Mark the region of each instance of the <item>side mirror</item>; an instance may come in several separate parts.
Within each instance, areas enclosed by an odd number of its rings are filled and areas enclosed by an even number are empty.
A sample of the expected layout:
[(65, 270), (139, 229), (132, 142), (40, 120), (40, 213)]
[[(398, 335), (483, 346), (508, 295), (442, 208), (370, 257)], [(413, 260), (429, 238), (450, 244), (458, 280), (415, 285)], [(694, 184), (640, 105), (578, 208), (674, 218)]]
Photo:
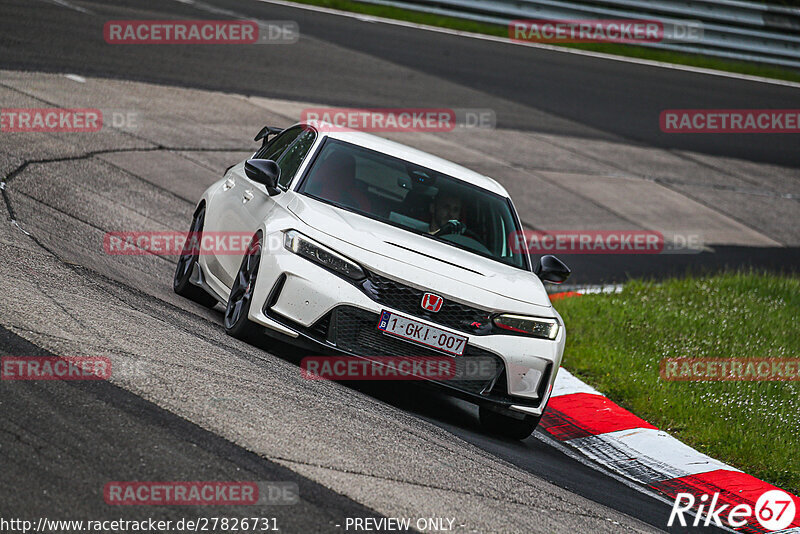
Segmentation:
[(280, 193), (280, 189), (277, 188), (277, 184), (280, 173), (280, 169), (275, 161), (262, 159), (250, 159), (245, 162), (244, 170), (248, 178), (255, 182), (265, 185), (270, 197)]
[(570, 276), (571, 271), (563, 262), (553, 255), (544, 255), (539, 260), (533, 271), (541, 280), (559, 284), (565, 281)]

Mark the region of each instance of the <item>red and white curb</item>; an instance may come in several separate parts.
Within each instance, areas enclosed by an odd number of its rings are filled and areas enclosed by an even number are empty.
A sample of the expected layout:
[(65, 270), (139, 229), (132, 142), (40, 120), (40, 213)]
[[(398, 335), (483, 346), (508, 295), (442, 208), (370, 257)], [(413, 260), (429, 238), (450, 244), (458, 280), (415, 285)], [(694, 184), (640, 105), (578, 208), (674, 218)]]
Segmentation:
[(573, 285), (563, 284), (561, 285), (550, 285), (546, 286), (550, 299), (554, 300), (587, 294), (610, 293), (617, 293), (621, 292), (623, 288), (623, 284), (587, 284)]
[[(600, 464), (624, 476), (674, 500), (679, 492), (693, 494), (699, 506), (703, 495), (712, 496), (718, 492), (720, 506), (727, 504), (730, 509), (739, 504), (747, 504), (755, 511), (756, 501), (764, 492), (778, 488), (697, 451), (616, 404), (562, 367), (558, 374), (550, 400), (539, 427), (553, 438)], [(748, 533), (780, 532), (784, 534), (800, 534), (800, 498), (792, 495), (797, 513), (792, 523), (782, 531), (769, 531), (753, 520), (736, 531)]]

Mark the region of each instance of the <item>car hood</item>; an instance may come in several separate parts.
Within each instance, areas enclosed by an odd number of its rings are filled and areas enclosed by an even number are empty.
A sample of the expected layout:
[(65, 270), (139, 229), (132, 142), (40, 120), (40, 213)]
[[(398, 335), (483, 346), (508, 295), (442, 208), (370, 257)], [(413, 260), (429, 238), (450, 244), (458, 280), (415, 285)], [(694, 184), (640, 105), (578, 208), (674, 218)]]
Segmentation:
[(359, 248), (486, 291), (528, 304), (551, 308), (551, 303), (542, 283), (533, 273), (503, 264), (437, 241), (374, 220), (296, 193), (287, 208), (304, 223), (320, 232)]

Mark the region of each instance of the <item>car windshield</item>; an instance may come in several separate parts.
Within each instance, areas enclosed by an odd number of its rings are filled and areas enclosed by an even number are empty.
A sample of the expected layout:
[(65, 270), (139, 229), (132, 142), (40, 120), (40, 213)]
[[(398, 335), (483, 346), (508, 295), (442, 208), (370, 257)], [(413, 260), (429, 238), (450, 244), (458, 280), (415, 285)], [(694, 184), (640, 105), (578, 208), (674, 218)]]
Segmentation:
[(518, 268), (529, 269), (526, 255), (512, 249), (510, 239), (519, 234), (519, 228), (513, 207), (507, 198), (452, 177), (386, 154), (334, 139), (328, 139), (320, 150), (300, 187), (300, 192), (317, 199), (380, 221)]

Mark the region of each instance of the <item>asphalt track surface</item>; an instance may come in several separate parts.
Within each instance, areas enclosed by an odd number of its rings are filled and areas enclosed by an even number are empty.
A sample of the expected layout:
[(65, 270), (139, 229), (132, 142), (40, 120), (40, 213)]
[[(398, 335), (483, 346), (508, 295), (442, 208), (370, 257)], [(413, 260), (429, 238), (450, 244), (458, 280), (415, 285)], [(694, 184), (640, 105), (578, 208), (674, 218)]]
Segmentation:
[[(254, 0), (172, 1), (67, 2), (68, 7), (49, 0), (5, 0), (0, 25), (0, 63), (4, 68), (48, 72), (66, 72), (342, 106), (479, 108), (494, 110), (498, 127), (591, 140), (605, 140), (634, 147), (657, 147), (673, 153), (689, 149), (694, 153), (776, 165), (795, 170), (791, 186), (768, 192), (793, 206), (779, 210), (764, 202), (760, 191), (730, 201), (744, 204), (737, 219), (743, 222), (772, 217), (771, 226), (792, 225), (787, 216), (800, 202), (796, 189), (800, 179), (800, 134), (665, 134), (659, 130), (658, 116), (663, 109), (800, 109), (800, 89), (574, 55), (359, 20)], [(796, 271), (800, 263), (800, 235), (796, 233), (780, 247), (748, 247), (712, 243), (714, 250), (690, 255), (620, 257), (584, 255), (564, 256), (574, 272), (573, 284), (622, 282), (630, 276), (659, 278), (689, 272), (705, 272), (745, 266), (778, 271)], [(167, 51), (158, 46), (109, 46), (103, 41), (102, 27), (107, 20), (146, 19), (220, 19), (236, 16), (266, 21), (296, 20), (303, 38), (293, 45), (170, 45)], [(723, 183), (713, 185), (724, 190), (737, 186)]]
[[(303, 352), (266, 341), (253, 348), (223, 334), (220, 310), (207, 311), (171, 293), (174, 258), (105, 255), (100, 245), (103, 229), (139, 224), (148, 227), (182, 227), (190, 217), (197, 194), (229, 164), (242, 157), (241, 127), (233, 127), (218, 146), (200, 143), (190, 152), (191, 138), (180, 127), (203, 119), (202, 102), (215, 102), (239, 119), (258, 120), (251, 104), (232, 97), (185, 92), (168, 99), (164, 94), (175, 90), (88, 81), (83, 91), (124, 92), (130, 97), (151, 96), (154, 114), (197, 112), (191, 120), (131, 136), (112, 130), (104, 141), (110, 151), (86, 158), (82, 151), (99, 143), (77, 136), (78, 147), (62, 146), (46, 161), (21, 167), (7, 176), (4, 207), (30, 236), (8, 222), (0, 227), (0, 278), (5, 282), (0, 310), (6, 330), (0, 344), (8, 355), (43, 354), (37, 347), (48, 346), (53, 354), (111, 354), (124, 364), (142, 362), (146, 371), (141, 377), (115, 373), (113, 385), (2, 383), (0, 405), (9, 416), (1, 421), (3, 471), (10, 474), (1, 487), (0, 512), (15, 517), (48, 513), (49, 518), (97, 519), (112, 516), (99, 491), (107, 480), (182, 479), (293, 480), (313, 493), (304, 507), (263, 511), (271, 516), (279, 514), (286, 531), (337, 531), (335, 509), (350, 518), (377, 515), (357, 505), (368, 501), (392, 510), (395, 502), (414, 502), (407, 515), (425, 514), (438, 501), (468, 526), (462, 530), (517, 532), (648, 531), (646, 523), (662, 529), (667, 521), (669, 506), (548, 446), (540, 434), (520, 443), (486, 436), (477, 427), (474, 408), (434, 392), (409, 386), (310, 383), (301, 378), (297, 367)], [(12, 152), (22, 154), (41, 143), (59, 143), (56, 136), (37, 134), (12, 139)], [(76, 83), (61, 76), (33, 76), (29, 85), (73, 91)], [(169, 510), (164, 517), (252, 514), (248, 509), (215, 512)], [(4, 94), (15, 105), (31, 105), (32, 98), (5, 89), (16, 84), (4, 81)], [(316, 521), (311, 529), (293, 528), (303, 524), (292, 512)], [(125, 169), (132, 160), (149, 168), (133, 172)], [(168, 140), (184, 148), (170, 150), (163, 145)], [(167, 171), (163, 163), (183, 163)], [(469, 517), (486, 516), (480, 525)], [(275, 463), (301, 476), (276, 469)], [(326, 494), (319, 485), (335, 490)]]
[[(314, 47), (240, 47), (233, 55), (228, 47), (212, 47), (198, 55), (193, 47), (177, 47), (168, 54), (149, 47), (109, 48), (102, 45), (101, 26), (107, 19), (212, 18), (207, 12), (178, 2), (71, 3), (92, 10), (91, 16), (53, 2), (3, 2), (0, 23), (0, 66), (7, 69), (66, 72), (342, 105), (488, 107), (496, 110), (499, 125), (576, 136), (620, 139), (668, 148), (690, 148), (695, 151), (800, 167), (797, 136), (702, 138), (665, 137), (648, 121), (664, 108), (786, 108), (797, 107), (797, 91), (788, 88), (596, 60), (374, 24), (257, 2), (212, 2), (218, 6), (267, 20), (297, 20), (303, 33), (312, 37)], [(0, 512), (12, 515), (75, 511), (96, 518), (109, 511), (97, 505), (97, 485), (108, 477), (198, 479), (252, 478), (296, 480), (307, 499), (302, 506), (277, 510), (288, 532), (324, 530), (345, 516), (378, 516), (362, 505), (193, 424), (116, 385), (21, 384), (3, 389), (0, 403), (6, 413), (26, 413), (23, 419), (4, 418), (2, 447), (5, 478), (1, 487)], [(669, 507), (563, 454), (536, 437), (517, 444), (480, 434), (471, 407), (422, 388), (411, 397), (404, 388), (357, 385), (348, 390), (353, 395), (363, 394), (448, 431), (511, 464), (557, 486), (662, 529), (665, 525)], [(441, 92), (436, 85), (420, 84), (399, 73), (372, 71), (371, 56), (482, 91), (485, 98)], [(0, 337), (3, 354), (38, 354), (42, 350), (3, 328)], [(270, 346), (270, 353), (295, 364), (299, 354), (286, 346)], [(542, 113), (521, 118), (507, 102), (520, 102)], [(82, 461), (56, 462), (83, 450), (95, 473)], [(734, 266), (744, 263), (736, 252), (727, 259), (711, 261)], [(797, 257), (788, 252), (774, 267), (790, 265)], [(219, 312), (206, 317), (210, 327), (219, 330)], [(597, 270), (596, 280), (608, 280), (611, 267)], [(199, 513), (196, 509), (167, 511), (182, 516)], [(98, 409), (75, 411), (67, 407), (94, 405)], [(633, 271), (647, 273), (658, 269), (638, 266)], [(326, 42), (338, 45), (323, 55)], [(109, 448), (118, 452), (114, 458), (104, 455)]]
[[(497, 113), (498, 126), (588, 137), (621, 138), (633, 143), (734, 157), (800, 168), (800, 135), (671, 135), (660, 132), (657, 118), (663, 109), (798, 108), (798, 89), (565, 54), (375, 23), (369, 25), (352, 18), (324, 14), (251, 0), (217, 0), (205, 2), (151, 1), (71, 2), (92, 12), (87, 14), (42, 0), (34, 1), (3, 1), (4, 16), (0, 20), (0, 60), (5, 68), (40, 71), (77, 72), (95, 76), (112, 77), (344, 106), (491, 108)], [(225, 11), (263, 20), (294, 20), (307, 40), (293, 45), (204, 45), (201, 53), (195, 46), (173, 45), (167, 54), (158, 46), (107, 46), (101, 33), (106, 20), (137, 19), (224, 18)], [(449, 86), (426, 79), (424, 74), (480, 93), (453, 92)], [(520, 114), (512, 104), (522, 104), (535, 112)], [(375, 58), (398, 66), (389, 70)]]
[[(104, 381), (21, 381), (4, 385), (0, 401), (5, 415), (0, 430), (3, 436), (3, 473), (0, 510), (4, 518), (16, 517), (35, 521), (38, 517), (113, 520), (122, 517), (131, 520), (145, 520), (156, 515), (144, 506), (121, 512), (114, 507), (98, 505), (102, 500), (102, 489), (112, 472), (121, 480), (277, 480), (297, 483), (302, 500), (296, 505), (262, 507), (263, 516), (273, 518), (284, 532), (311, 532), (343, 523), (346, 517), (381, 517), (373, 511), (295, 473), (231, 443), (123, 389)], [(196, 519), (200, 517), (254, 517), (252, 506), (218, 506), (200, 510), (193, 506), (171, 506), (158, 511), (157, 517), (162, 520)], [(5, 329), (0, 329), (0, 355), (54, 356)]]

